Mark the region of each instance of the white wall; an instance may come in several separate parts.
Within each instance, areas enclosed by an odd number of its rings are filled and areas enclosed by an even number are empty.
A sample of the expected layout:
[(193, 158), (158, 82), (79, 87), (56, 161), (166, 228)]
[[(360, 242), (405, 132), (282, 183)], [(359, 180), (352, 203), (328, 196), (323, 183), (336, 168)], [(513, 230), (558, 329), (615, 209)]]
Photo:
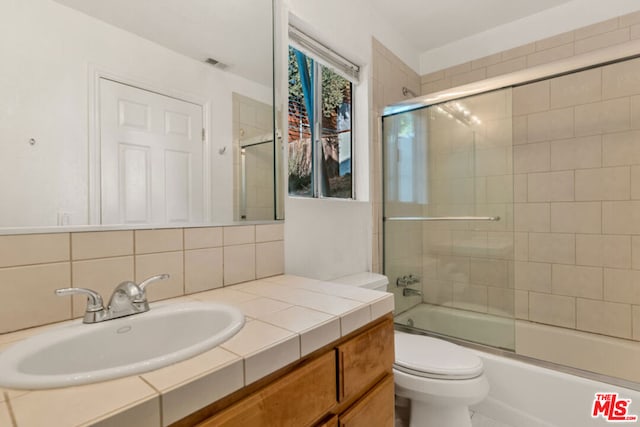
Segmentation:
[(369, 154), (372, 38), (376, 38), (399, 55), (411, 66), (417, 69), (418, 54), (373, 11), (367, 0), (283, 0), (284, 15), (293, 14), (296, 19), (295, 23), (311, 35), (361, 66), (361, 81), (356, 89), (354, 102), (356, 111), (354, 119), (355, 129), (354, 165), (357, 201), (339, 200), (314, 200), (287, 197), (285, 204), (285, 269), (287, 273), (322, 279), (327, 279), (371, 269), (372, 214), (369, 190), (370, 172)]
[(521, 19), (448, 44), (425, 52), (420, 54), (419, 64), (420, 74), (422, 75), (526, 44), (555, 35), (635, 11), (640, 9), (640, 0), (573, 0), (561, 5)]
[[(95, 67), (139, 81), (174, 95), (184, 94), (210, 103), (212, 192), (212, 221), (231, 221), (233, 209), (232, 187), (233, 177), (231, 149), (223, 156), (218, 155), (218, 148), (232, 145), (232, 92), (236, 92), (265, 103), (271, 103), (271, 89), (242, 78), (218, 70), (129, 33), (48, 0), (6, 0), (0, 9), (0, 55), (2, 62), (0, 73), (0, 201), (0, 227), (27, 225), (55, 225), (58, 210), (72, 212), (72, 224), (86, 224), (88, 220), (88, 97), (90, 67)], [(34, 146), (28, 145), (29, 137), (38, 141)]]
[(336, 200), (317, 200), (300, 198), (290, 199), (286, 207), (285, 236), (285, 273), (326, 280), (358, 272), (370, 270), (371, 244), (371, 207), (369, 202), (347, 202)]

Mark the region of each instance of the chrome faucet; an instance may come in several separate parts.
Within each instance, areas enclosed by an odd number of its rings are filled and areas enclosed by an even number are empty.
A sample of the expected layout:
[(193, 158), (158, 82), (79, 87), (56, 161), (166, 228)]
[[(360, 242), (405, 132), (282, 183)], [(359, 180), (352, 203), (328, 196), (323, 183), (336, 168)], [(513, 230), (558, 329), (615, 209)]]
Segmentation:
[(407, 275), (405, 275), (396, 279), (396, 286), (401, 287), (406, 287), (420, 282), (420, 278), (411, 274)]
[(419, 290), (414, 289), (405, 287), (402, 293), (404, 297), (413, 296), (421, 296), (422, 294), (423, 293)]
[(55, 290), (55, 295), (62, 296), (77, 294), (83, 294), (87, 295), (87, 307), (84, 316), (83, 323), (95, 323), (149, 311), (149, 305), (147, 300), (146, 291), (147, 286), (156, 281), (168, 279), (170, 277), (167, 273), (147, 278), (139, 284), (129, 281), (125, 281), (119, 284), (115, 289), (106, 308), (104, 307), (102, 298), (100, 294), (90, 289), (82, 288), (64, 288)]

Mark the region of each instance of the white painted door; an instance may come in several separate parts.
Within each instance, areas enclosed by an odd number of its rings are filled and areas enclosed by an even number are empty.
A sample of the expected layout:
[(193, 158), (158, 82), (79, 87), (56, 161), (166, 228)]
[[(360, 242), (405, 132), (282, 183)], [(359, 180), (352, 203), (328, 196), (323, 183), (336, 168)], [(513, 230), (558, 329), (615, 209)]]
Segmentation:
[(203, 111), (202, 106), (105, 79), (100, 79), (100, 120), (101, 224), (160, 224), (204, 221), (203, 124)]

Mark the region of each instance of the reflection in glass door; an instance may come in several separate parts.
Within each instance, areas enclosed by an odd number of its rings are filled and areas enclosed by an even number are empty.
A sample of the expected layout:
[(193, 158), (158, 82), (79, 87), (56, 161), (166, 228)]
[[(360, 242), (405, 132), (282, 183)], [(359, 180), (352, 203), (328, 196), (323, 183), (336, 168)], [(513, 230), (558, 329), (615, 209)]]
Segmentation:
[(240, 147), (240, 219), (252, 221), (272, 217), (274, 210), (274, 176), (273, 171), (274, 157), (273, 140), (268, 140), (251, 144), (247, 144)]
[(432, 332), (507, 349), (514, 347), (513, 191), (511, 89), (504, 89), (384, 117), (384, 192), (385, 240), (384, 269), (396, 298), (396, 323)]

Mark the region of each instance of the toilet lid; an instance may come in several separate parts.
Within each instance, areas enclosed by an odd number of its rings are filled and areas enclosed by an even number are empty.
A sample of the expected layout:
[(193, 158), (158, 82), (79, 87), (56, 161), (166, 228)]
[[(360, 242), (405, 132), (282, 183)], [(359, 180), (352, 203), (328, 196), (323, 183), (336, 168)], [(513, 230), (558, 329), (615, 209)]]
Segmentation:
[(424, 377), (456, 379), (466, 379), (475, 378), (483, 373), (483, 365), (481, 359), (472, 352), (462, 347), (443, 340), (420, 335), (404, 333), (396, 330), (395, 335), (396, 368), (407, 373)]

